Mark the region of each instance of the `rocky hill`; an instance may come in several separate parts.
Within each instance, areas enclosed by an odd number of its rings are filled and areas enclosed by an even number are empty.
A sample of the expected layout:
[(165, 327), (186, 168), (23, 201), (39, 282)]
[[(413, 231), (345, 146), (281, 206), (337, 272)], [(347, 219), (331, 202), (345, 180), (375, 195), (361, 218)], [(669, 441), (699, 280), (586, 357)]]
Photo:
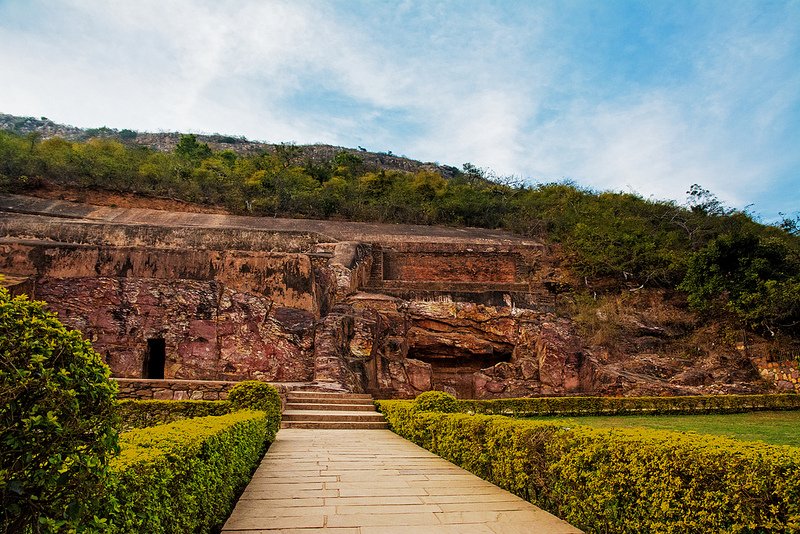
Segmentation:
[[(345, 152), (358, 156), (367, 166), (384, 169), (411, 172), (422, 170), (432, 170), (448, 177), (456, 173), (457, 169), (430, 162), (426, 163), (395, 155), (390, 152), (382, 153), (370, 152), (366, 150), (320, 144), (310, 145), (274, 144), (248, 140), (244, 137), (215, 134), (197, 134), (197, 140), (218, 151), (229, 150), (241, 155), (253, 155), (261, 153), (273, 154), (281, 148), (290, 148), (297, 160), (309, 160), (320, 163), (330, 161), (338, 153)], [(132, 145), (145, 147), (164, 152), (174, 151), (183, 134), (178, 132), (139, 132), (127, 129), (120, 130), (106, 127), (90, 128), (81, 128), (57, 123), (45, 117), (23, 117), (0, 113), (0, 129), (26, 136), (32, 134), (40, 135), (42, 140), (57, 137), (72, 141), (86, 141), (90, 139), (113, 139)]]
[(455, 169), (342, 147), (270, 145), (237, 138), (63, 127), (48, 120), (3, 115), (0, 124), (0, 272), (12, 289), (49, 301), (66, 323), (84, 332), (105, 355), (116, 376), (144, 377), (161, 361), (165, 377), (204, 379), (260, 378), (275, 381), (323, 382), (339, 388), (371, 391), (382, 396), (411, 396), (432, 387), (479, 398), (565, 394), (684, 394), (799, 390), (800, 238), (796, 222), (766, 226), (744, 213), (723, 207), (711, 193), (696, 185), (689, 205), (643, 199), (628, 193), (596, 193), (568, 183), (527, 187), (494, 181), (478, 168)]
[(116, 376), (220, 380), (261, 379), (372, 393), (381, 397), (410, 397), (430, 389), (446, 390), (465, 398), (494, 398), (539, 395), (640, 395), (738, 393), (794, 390), (799, 377), (788, 366), (780, 378), (749, 347), (718, 344), (719, 336), (705, 328), (672, 297), (648, 291), (591, 309), (589, 318), (567, 312), (575, 301), (560, 293), (572, 280), (557, 251), (541, 242), (498, 231), (251, 217), (98, 206), (20, 196), (0, 196), (0, 271), (13, 291), (46, 300), (65, 323), (82, 331), (105, 357)]

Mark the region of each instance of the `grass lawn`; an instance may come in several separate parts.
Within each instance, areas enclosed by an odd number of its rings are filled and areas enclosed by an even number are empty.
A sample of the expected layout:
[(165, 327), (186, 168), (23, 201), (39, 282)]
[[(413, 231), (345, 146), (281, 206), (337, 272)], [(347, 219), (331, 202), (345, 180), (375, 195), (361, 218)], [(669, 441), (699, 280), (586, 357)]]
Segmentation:
[[(675, 416), (664, 415), (642, 416), (590, 416), (568, 418), (578, 424), (602, 428), (623, 427), (643, 427), (656, 429), (682, 431), (692, 431), (700, 433), (720, 435), (741, 440), (755, 440), (777, 445), (788, 445), (800, 447), (800, 411), (773, 411), (722, 415), (697, 415)], [(530, 419), (545, 420), (554, 418), (535, 417)]]

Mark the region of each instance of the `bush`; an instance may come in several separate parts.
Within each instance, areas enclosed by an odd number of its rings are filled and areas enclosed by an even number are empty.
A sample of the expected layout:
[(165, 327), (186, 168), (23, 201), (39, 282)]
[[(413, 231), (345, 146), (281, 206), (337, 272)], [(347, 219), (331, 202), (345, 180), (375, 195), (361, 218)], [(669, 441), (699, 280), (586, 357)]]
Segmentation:
[(256, 381), (243, 381), (234, 386), (228, 393), (228, 401), (233, 409), (246, 409), (266, 411), (268, 423), (266, 431), (266, 440), (272, 442), (280, 426), (282, 407), (280, 395), (275, 387), (267, 383)]
[(208, 532), (222, 524), (231, 512), (235, 499), (248, 482), (267, 446), (264, 437), (271, 422), (263, 411), (244, 410), (222, 416), (209, 416), (126, 432), (121, 435), (122, 454), (111, 463), (115, 474), (109, 517), (110, 532), (146, 532), (150, 534), (196, 532)]
[(413, 402), (414, 408), (418, 411), (452, 413), (458, 411), (458, 401), (453, 395), (440, 391), (428, 391), (418, 395)]
[(742, 442), (720, 437), (641, 429), (595, 429), (554, 422), (517, 421), (508, 417), (420, 412), (408, 401), (378, 401), (378, 406), (395, 432), (488, 480), (523, 497), (589, 532), (797, 532), (800, 528), (800, 449)]
[(755, 234), (735, 235), (720, 235), (703, 249), (691, 255), (686, 276), (679, 288), (687, 292), (690, 306), (699, 311), (716, 314), (732, 313), (745, 325), (758, 332), (771, 336), (777, 331), (796, 332), (796, 326), (800, 321), (800, 251), (779, 239), (760, 238)]
[(118, 421), (115, 414), (116, 385), (109, 380), (109, 369), (78, 331), (65, 329), (53, 313), (45, 311), (43, 304), (23, 297), (12, 298), (6, 289), (0, 288), (0, 525), (4, 532), (34, 532), (67, 529), (92, 529), (94, 522), (94, 513), (103, 498), (102, 488), (107, 475), (107, 462), (118, 450)]
[(546, 397), (482, 400), (459, 400), (457, 411), (490, 415), (506, 415), (519, 417), (532, 416), (629, 415), (647, 415), (720, 414), (770, 410), (800, 410), (800, 395), (792, 394), (770, 394), (768, 395), (722, 395), (700, 396), (662, 397)]
[(118, 412), (122, 420), (122, 429), (127, 430), (149, 427), (174, 422), (179, 420), (199, 417), (224, 415), (231, 412), (231, 404), (226, 401), (186, 400), (181, 401), (163, 400), (121, 400), (118, 405)]

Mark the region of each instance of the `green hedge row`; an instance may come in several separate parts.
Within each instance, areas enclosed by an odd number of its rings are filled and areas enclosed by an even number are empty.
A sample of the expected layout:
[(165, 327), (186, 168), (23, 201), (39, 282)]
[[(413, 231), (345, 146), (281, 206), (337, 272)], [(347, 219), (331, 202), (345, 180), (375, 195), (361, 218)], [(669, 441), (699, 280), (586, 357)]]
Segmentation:
[(563, 416), (597, 415), (674, 414), (719, 414), (769, 410), (800, 410), (800, 395), (792, 394), (771, 394), (769, 395), (722, 395), (700, 396), (662, 397), (546, 397), (484, 400), (458, 400), (458, 411), (486, 415), (507, 415), (516, 417), (554, 415)]
[(180, 420), (200, 417), (224, 415), (231, 412), (231, 405), (226, 401), (185, 400), (181, 401), (165, 400), (120, 400), (117, 409), (122, 421), (123, 430), (128, 430), (149, 427), (174, 422)]
[(272, 442), (280, 427), (282, 415), (282, 401), (278, 391), (274, 386), (263, 382), (251, 380), (240, 382), (229, 391), (227, 401), (233, 410), (240, 410), (245, 409), (256, 410), (265, 412), (267, 419), (267, 441)]
[(274, 434), (270, 435), (270, 423), (264, 411), (241, 410), (227, 415), (203, 417), (126, 432), (120, 435), (121, 453), (112, 463), (113, 479), (110, 489), (109, 532), (139, 533), (170, 533), (207, 532), (221, 525), (230, 513), (237, 496), (247, 483)]
[(224, 415), (236, 410), (247, 409), (263, 411), (267, 413), (269, 441), (272, 441), (280, 425), (282, 407), (280, 395), (274, 386), (260, 381), (242, 381), (229, 390), (227, 401), (187, 400), (182, 401), (164, 400), (122, 400), (117, 403), (117, 412), (121, 418), (123, 431), (154, 426), (192, 418)]
[(569, 428), (558, 422), (519, 421), (506, 417), (418, 411), (409, 401), (377, 401), (378, 406), (395, 432), (475, 474), (525, 498), (588, 532), (658, 533), (715, 532), (800, 532), (800, 449), (741, 442), (719, 437), (691, 435), (675, 432), (637, 429), (598, 429), (576, 426)]

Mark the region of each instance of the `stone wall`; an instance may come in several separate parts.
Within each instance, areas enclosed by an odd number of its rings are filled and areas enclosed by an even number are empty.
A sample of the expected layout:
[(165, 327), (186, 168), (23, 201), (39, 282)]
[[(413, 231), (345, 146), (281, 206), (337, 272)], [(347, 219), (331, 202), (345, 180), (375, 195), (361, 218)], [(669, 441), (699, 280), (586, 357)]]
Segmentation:
[(753, 358), (753, 362), (756, 366), (762, 378), (774, 384), (779, 391), (786, 392), (795, 392), (800, 393), (800, 364), (791, 361), (777, 362), (771, 362), (764, 358)]
[[(44, 299), (71, 326), (81, 330), (105, 358), (117, 378), (152, 378), (153, 351), (163, 355), (163, 382), (136, 382), (140, 396), (191, 397), (177, 380), (231, 380), (256, 379), (274, 382), (306, 382), (393, 397), (409, 397), (432, 388), (451, 391), (462, 397), (489, 397), (578, 392), (577, 369), (561, 370), (569, 361), (582, 362), (568, 328), (555, 336), (541, 325), (552, 321), (552, 296), (542, 281), (555, 276), (542, 246), (528, 243), (504, 244), (489, 236), (470, 241), (461, 236), (426, 239), (422, 227), (410, 228), (413, 237), (394, 235), (381, 242), (333, 240), (322, 243), (323, 235), (286, 232), (286, 245), (269, 230), (240, 228), (199, 228), (179, 226), (162, 212), (153, 216), (165, 226), (56, 219), (25, 215), (26, 221), (0, 216), (0, 235), (9, 236), (0, 243), (0, 271), (29, 277), (27, 286), (36, 298)], [(55, 205), (69, 217), (105, 217), (104, 212), (75, 205)], [(193, 215), (188, 223), (216, 224), (223, 219)], [(357, 225), (355, 236), (380, 230), (370, 225)], [(225, 240), (248, 250), (222, 248)], [(130, 214), (113, 209), (115, 221)], [(347, 227), (335, 228), (347, 236)], [(205, 391), (212, 397), (220, 391)]]
[(202, 381), (180, 380), (158, 380), (115, 378), (119, 388), (118, 398), (123, 399), (152, 400), (227, 400), (227, 392), (238, 382), (232, 381)]
[[(112, 378), (119, 386), (118, 398), (134, 400), (227, 400), (229, 390), (236, 385), (238, 381), (210, 381), (188, 380), (152, 380), (142, 379)], [(277, 389), (281, 399), (282, 408), (286, 403), (287, 393), (292, 390), (292, 385), (281, 383), (270, 383)]]

